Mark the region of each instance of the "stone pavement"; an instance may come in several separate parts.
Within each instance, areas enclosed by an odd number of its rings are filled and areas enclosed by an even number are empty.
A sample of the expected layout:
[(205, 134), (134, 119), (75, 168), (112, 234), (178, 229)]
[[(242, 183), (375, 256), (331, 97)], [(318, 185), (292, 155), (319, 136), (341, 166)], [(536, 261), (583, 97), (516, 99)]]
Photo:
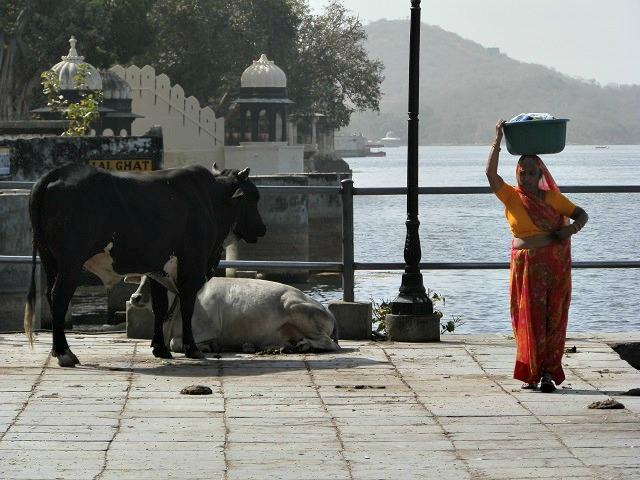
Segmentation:
[[(503, 335), (444, 335), (441, 344), (342, 342), (344, 350), (336, 354), (274, 355), (225, 354), (221, 359), (186, 360), (181, 355), (170, 361), (153, 358), (147, 341), (128, 340), (121, 334), (69, 334), (71, 347), (83, 363), (74, 369), (61, 369), (49, 355), (50, 334), (40, 334), (32, 351), (21, 334), (0, 335), (0, 351), (5, 362), (0, 368), (0, 477), (4, 479), (241, 479), (507, 479), (542, 478), (601, 479), (640, 478), (640, 397), (621, 396), (627, 389), (640, 387), (640, 375), (597, 337), (585, 335), (568, 339), (567, 346), (577, 346), (577, 353), (565, 355), (567, 382), (556, 394), (522, 391), (512, 378), (513, 340)], [(615, 397), (627, 407), (620, 410), (588, 410), (590, 402)], [(203, 396), (180, 395), (181, 388), (194, 384), (210, 386), (214, 394)], [(640, 335), (625, 335), (625, 340), (640, 340)]]

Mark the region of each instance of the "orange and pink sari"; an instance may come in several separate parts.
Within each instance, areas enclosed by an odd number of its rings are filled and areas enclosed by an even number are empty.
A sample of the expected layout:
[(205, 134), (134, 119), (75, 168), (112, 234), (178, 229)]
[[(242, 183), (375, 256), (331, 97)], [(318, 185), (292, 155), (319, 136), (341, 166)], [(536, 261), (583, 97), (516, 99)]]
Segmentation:
[[(571, 256), (570, 239), (536, 249), (511, 249), (510, 278), (510, 308), (513, 328), (517, 349), (514, 378), (527, 383), (538, 383), (545, 372), (550, 374), (556, 384), (563, 383), (565, 376), (562, 366), (571, 294)], [(516, 188), (523, 205), (534, 224), (544, 231), (553, 232), (566, 224), (567, 219), (545, 203), (530, 195), (522, 189)], [(539, 167), (543, 173), (539, 186), (543, 190), (559, 190), (551, 175), (542, 161), (538, 159)]]

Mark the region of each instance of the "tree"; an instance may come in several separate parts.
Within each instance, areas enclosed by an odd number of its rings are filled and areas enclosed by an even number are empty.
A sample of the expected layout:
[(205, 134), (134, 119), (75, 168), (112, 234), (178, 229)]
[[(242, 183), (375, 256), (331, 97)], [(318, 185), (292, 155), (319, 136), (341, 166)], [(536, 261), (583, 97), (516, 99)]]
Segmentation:
[(152, 41), (147, 20), (147, 13), (154, 0), (10, 0), (0, 3), (0, 120), (26, 118), (30, 109), (44, 100), (39, 96), (40, 86), (40, 72), (58, 61), (60, 55), (69, 49), (68, 38), (75, 33), (79, 39), (79, 50), (95, 67), (108, 67), (117, 62), (126, 62), (134, 55), (147, 49)]
[(61, 135), (66, 136), (81, 136), (89, 134), (91, 126), (100, 116), (99, 108), (103, 100), (103, 90), (93, 91), (87, 90), (88, 64), (79, 64), (75, 79), (75, 83), (78, 89), (78, 97), (75, 101), (71, 101), (63, 96), (60, 88), (58, 75), (52, 70), (43, 71), (40, 76), (44, 94), (48, 99), (47, 105), (54, 112), (60, 113), (69, 121), (67, 130)]
[(82, 54), (96, 67), (108, 67), (115, 63), (148, 63), (183, 87), (187, 93), (214, 107), (224, 104), (240, 86), (240, 77), (245, 68), (263, 52), (284, 70), (288, 77), (289, 95), (295, 103), (293, 111), (300, 114), (321, 113), (327, 115), (328, 123), (335, 127), (347, 125), (353, 110), (378, 109), (383, 66), (381, 62), (369, 59), (363, 45), (366, 35), (361, 22), (336, 0), (329, 4), (320, 16), (311, 15), (306, 0), (10, 0), (0, 5), (0, 119), (24, 118), (35, 103), (44, 103), (44, 99), (33, 96), (39, 89), (39, 72), (49, 67), (68, 46), (68, 36), (76, 34)]
[(351, 113), (356, 110), (378, 109), (381, 93), (380, 88), (383, 66), (381, 62), (369, 59), (364, 46), (366, 35), (360, 20), (352, 15), (339, 1), (331, 2), (320, 16), (310, 14), (306, 0), (239, 0), (232, 2), (221, 0), (158, 0), (151, 12), (151, 22), (155, 31), (155, 49), (139, 57), (139, 63), (149, 63), (182, 85), (188, 93), (216, 106), (240, 87), (240, 76), (244, 69), (263, 52), (283, 69), (288, 77), (289, 96), (296, 102), (292, 109), (300, 114), (321, 113), (327, 115), (329, 124), (335, 127), (348, 125)]
[(239, 87), (241, 72), (262, 53), (279, 63), (287, 60), (292, 56), (298, 29), (306, 4), (301, 0), (238, 0), (231, 2), (224, 0), (157, 0), (150, 12), (150, 19), (156, 41), (153, 49), (137, 57), (135, 61), (141, 64), (148, 63), (181, 85), (188, 94), (196, 96), (202, 101), (216, 105), (227, 95)]
[(287, 66), (290, 95), (296, 102), (295, 110), (300, 113), (322, 113), (327, 115), (328, 123), (336, 128), (348, 125), (352, 112), (368, 110), (378, 111), (380, 102), (383, 65), (380, 61), (370, 59), (364, 47), (366, 33), (359, 19), (355, 17), (338, 1), (332, 1), (320, 16), (305, 15), (299, 31), (296, 55)]

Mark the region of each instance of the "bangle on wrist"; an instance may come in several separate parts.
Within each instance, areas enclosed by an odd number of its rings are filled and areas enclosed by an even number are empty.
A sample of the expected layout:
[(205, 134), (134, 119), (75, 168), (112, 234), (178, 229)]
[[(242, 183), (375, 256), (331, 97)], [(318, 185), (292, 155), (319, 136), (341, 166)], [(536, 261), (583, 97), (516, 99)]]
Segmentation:
[(497, 149), (499, 151), (501, 150), (500, 146), (500, 142), (497, 142), (497, 141), (492, 144), (492, 148)]

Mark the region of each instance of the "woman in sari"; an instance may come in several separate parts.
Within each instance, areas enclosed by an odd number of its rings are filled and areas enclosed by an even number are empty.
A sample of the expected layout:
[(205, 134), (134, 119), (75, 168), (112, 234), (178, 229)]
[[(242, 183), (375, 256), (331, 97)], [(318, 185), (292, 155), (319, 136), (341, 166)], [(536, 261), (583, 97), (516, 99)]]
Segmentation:
[(539, 381), (541, 391), (548, 393), (555, 391), (565, 378), (562, 366), (571, 294), (571, 260), (570, 237), (580, 231), (588, 220), (588, 216), (582, 208), (576, 206), (563, 195), (542, 160), (537, 155), (527, 155), (520, 157), (516, 169), (517, 186), (508, 185), (497, 173), (504, 121), (500, 120), (496, 126), (496, 136), (486, 166), (486, 173), (491, 189), (505, 206), (505, 214), (513, 236), (511, 248), (510, 277), (510, 309), (513, 329), (517, 347), (514, 378), (525, 382), (522, 388), (537, 389)]

